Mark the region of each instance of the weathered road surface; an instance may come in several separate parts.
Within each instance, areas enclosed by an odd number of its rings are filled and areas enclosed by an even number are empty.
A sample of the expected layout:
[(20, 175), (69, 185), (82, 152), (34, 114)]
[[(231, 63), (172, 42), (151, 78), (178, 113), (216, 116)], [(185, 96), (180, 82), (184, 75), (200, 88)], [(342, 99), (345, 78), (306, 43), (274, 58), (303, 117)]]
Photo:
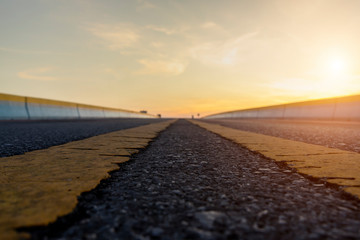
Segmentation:
[(14, 122), (8, 121), (4, 121), (0, 122), (0, 157), (16, 155), (35, 150), (47, 148), (53, 146), (102, 134), (123, 129), (131, 128), (155, 122), (163, 121), (163, 119), (100, 119), (98, 120), (90, 120), (36, 121), (18, 121)]
[(220, 125), (233, 128), (277, 137), (314, 144), (321, 145), (328, 147), (351, 151), (360, 153), (360, 122), (353, 121), (345, 122), (321, 121), (290, 120), (278, 120), (256, 119), (246, 120), (248, 119), (223, 119), (221, 120), (205, 120), (206, 122), (220, 124)]
[(26, 229), (32, 232), (33, 239), (360, 239), (360, 202), (348, 198), (343, 192), (325, 187), (277, 165), (272, 161), (255, 154), (235, 144), (186, 121), (178, 121), (163, 132), (159, 136), (147, 149), (136, 155), (129, 161), (120, 165), (120, 170), (113, 172), (111, 178), (105, 180), (95, 189), (81, 195), (78, 206), (73, 213), (60, 219), (49, 227)]

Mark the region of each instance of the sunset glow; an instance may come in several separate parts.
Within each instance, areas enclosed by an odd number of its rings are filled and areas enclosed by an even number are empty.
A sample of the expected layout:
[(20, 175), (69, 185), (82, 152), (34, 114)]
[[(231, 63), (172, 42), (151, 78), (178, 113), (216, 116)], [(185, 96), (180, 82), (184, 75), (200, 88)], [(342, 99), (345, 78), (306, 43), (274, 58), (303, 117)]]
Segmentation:
[(360, 2), (356, 0), (343, 1), (337, 0), (290, 1), (286, 0), (225, 1), (129, 0), (83, 1), (3, 0), (0, 9), (0, 86), (0, 92), (136, 110), (145, 109), (154, 114), (160, 113), (168, 117), (188, 117), (198, 113), (202, 116), (218, 112), (327, 97), (360, 94)]
[(343, 59), (339, 59), (335, 58), (334, 59), (330, 59), (329, 66), (329, 67), (328, 71), (334, 76), (340, 76), (344, 74), (345, 72), (346, 63), (345, 62)]

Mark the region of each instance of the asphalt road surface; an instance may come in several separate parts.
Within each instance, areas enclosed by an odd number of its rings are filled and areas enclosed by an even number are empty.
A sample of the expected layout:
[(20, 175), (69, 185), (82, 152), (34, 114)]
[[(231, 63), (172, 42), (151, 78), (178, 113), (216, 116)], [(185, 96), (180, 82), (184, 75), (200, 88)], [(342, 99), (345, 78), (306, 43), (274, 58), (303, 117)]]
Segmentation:
[(9, 121), (0, 121), (0, 157), (16, 155), (35, 150), (47, 148), (53, 146), (102, 134), (118, 130), (136, 127), (142, 125), (163, 121), (163, 119), (105, 119), (83, 120), (44, 121), (17, 121), (13, 122)]
[(343, 122), (329, 121), (317, 121), (295, 120), (278, 120), (256, 119), (224, 119), (220, 120), (203, 120), (210, 123), (216, 123), (224, 126), (241, 130), (253, 132), (298, 141), (314, 144), (321, 145), (328, 147), (357, 152), (360, 153), (360, 122), (354, 121)]
[(112, 172), (111, 178), (105, 180), (95, 189), (80, 196), (78, 205), (74, 212), (60, 219), (50, 226), (25, 229), (32, 233), (33, 239), (187, 239), (360, 239), (360, 202), (350, 198), (342, 192), (311, 181), (288, 169), (249, 151), (232, 142), (183, 120), (175, 123), (162, 133), (143, 151), (133, 157), (128, 162), (121, 164), (120, 170)]

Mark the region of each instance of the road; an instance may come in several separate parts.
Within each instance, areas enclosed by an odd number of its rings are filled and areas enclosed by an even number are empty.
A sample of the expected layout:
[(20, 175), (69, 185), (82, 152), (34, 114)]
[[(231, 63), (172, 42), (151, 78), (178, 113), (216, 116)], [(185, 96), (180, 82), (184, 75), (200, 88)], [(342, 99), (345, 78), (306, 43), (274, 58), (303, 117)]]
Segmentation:
[(277, 120), (255, 119), (223, 119), (221, 120), (203, 120), (209, 123), (215, 123), (224, 126), (247, 131), (298, 141), (314, 144), (360, 153), (360, 122), (352, 121), (344, 122), (297, 120)]
[(311, 181), (283, 166), (279, 166), (275, 162), (253, 153), (237, 144), (205, 130), (181, 119), (164, 131), (144, 151), (132, 156), (130, 161), (120, 164), (120, 170), (112, 172), (110, 177), (92, 191), (83, 193), (75, 210), (49, 226), (23, 229), (32, 233), (33, 239), (360, 239), (360, 202), (351, 198), (341, 191)]
[(165, 119), (125, 119), (106, 119), (84, 120), (42, 121), (17, 121), (13, 122), (9, 121), (0, 121), (0, 157), (16, 155), (35, 150), (48, 148), (49, 147), (62, 144), (73, 141), (79, 140), (98, 135), (118, 130), (131, 128), (151, 123), (163, 121)]

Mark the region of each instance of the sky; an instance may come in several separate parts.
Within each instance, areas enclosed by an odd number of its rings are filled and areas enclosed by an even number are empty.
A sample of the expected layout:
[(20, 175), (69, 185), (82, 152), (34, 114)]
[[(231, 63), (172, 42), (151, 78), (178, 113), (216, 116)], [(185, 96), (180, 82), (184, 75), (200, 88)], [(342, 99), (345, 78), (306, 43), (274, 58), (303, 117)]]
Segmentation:
[(5, 93), (67, 101), (139, 111), (143, 110), (166, 117), (178, 117), (203, 116), (219, 112), (329, 97), (360, 94), (360, 1), (356, 0), (235, 0), (31, 0), (0, 0), (0, 92)]

